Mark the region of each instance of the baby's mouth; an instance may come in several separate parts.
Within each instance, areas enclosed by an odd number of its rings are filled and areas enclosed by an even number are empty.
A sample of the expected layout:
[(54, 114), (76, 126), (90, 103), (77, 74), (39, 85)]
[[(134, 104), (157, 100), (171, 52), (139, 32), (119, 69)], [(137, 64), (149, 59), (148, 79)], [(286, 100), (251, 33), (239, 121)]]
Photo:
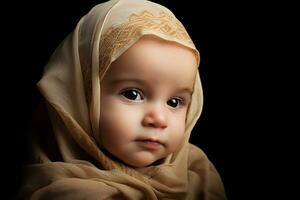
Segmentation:
[(163, 143), (158, 140), (153, 139), (149, 138), (150, 139), (140, 139), (136, 140), (140, 146), (142, 146), (144, 148), (151, 150), (156, 150), (162, 147), (163, 147)]

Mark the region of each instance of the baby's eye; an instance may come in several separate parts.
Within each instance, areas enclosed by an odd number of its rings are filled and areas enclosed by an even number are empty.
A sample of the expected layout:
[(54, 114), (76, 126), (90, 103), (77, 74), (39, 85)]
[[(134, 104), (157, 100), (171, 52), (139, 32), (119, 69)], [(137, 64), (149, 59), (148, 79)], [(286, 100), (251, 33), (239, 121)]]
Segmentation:
[(139, 90), (133, 89), (128, 89), (126, 90), (122, 92), (121, 91), (121, 95), (122, 95), (128, 99), (133, 100), (143, 100), (143, 98), (141, 92), (137, 91)]
[(167, 104), (172, 107), (174, 108), (178, 108), (179, 106), (183, 105), (183, 100), (182, 100), (178, 98), (171, 98), (171, 99), (167, 101)]

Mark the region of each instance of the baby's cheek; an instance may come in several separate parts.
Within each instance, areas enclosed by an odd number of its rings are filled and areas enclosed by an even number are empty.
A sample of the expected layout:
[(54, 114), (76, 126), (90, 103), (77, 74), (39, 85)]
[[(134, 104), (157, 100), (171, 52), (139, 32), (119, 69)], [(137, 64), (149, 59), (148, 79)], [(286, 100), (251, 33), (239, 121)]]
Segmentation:
[(185, 126), (177, 126), (177, 130), (176, 128), (173, 132), (173, 135), (170, 137), (169, 146), (170, 144), (169, 148), (170, 146), (169, 150), (171, 154), (172, 153), (175, 151), (181, 146), (182, 142), (184, 142), (185, 134)]
[(134, 112), (131, 111), (128, 106), (121, 105), (119, 104), (115, 104), (115, 105), (111, 107), (105, 111), (103, 111), (103, 115), (101, 115), (102, 119), (100, 119), (100, 129), (102, 129), (103, 130), (101, 134), (108, 134), (106, 138), (110, 140), (115, 140), (115, 142), (119, 141), (121, 139), (125, 141), (131, 139), (137, 131), (136, 130), (136, 124), (138, 123), (136, 120)]

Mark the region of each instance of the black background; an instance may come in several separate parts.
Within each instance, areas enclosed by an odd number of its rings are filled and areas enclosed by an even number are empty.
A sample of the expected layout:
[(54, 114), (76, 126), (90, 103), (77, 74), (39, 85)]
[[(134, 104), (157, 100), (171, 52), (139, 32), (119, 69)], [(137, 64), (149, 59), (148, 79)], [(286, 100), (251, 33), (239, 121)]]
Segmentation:
[[(273, 159), (273, 148), (267, 147), (266, 141), (270, 142), (274, 136), (274, 129), (280, 129), (275, 120), (280, 110), (273, 97), (281, 86), (273, 75), (278, 72), (274, 60), (273, 41), (274, 37), (269, 30), (273, 26), (272, 13), (265, 13), (265, 8), (258, 4), (240, 5), (227, 3), (219, 4), (210, 4), (205, 2), (155, 0), (169, 8), (185, 26), (201, 54), (200, 74), (202, 81), (204, 93), (204, 110), (192, 134), (191, 142), (203, 149), (219, 171), (229, 199), (256, 199), (256, 195), (266, 190), (264, 180), (271, 177), (270, 173), (271, 169), (262, 163)], [(3, 193), (8, 199), (13, 197), (19, 184), (21, 166), (24, 160), (25, 137), (31, 115), (40, 98), (35, 86), (41, 75), (43, 67), (56, 47), (76, 25), (80, 18), (90, 10), (93, 6), (103, 1), (85, 0), (68, 2), (64, 1), (53, 0), (51, 1), (28, 2), (15, 1), (2, 7), (2, 52), (4, 52), (1, 64), (2, 108), (3, 125), (1, 143), (2, 178), (5, 185)]]

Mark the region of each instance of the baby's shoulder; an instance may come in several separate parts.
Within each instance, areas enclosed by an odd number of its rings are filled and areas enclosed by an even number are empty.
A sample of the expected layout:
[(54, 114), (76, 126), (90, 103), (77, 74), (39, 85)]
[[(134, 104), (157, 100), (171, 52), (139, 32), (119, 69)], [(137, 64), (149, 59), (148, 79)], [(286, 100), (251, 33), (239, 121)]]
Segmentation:
[(188, 146), (188, 156), (190, 164), (194, 162), (209, 162), (209, 160), (206, 154), (202, 149), (197, 146), (193, 144), (189, 143)]
[(197, 154), (198, 156), (201, 155), (206, 157), (206, 155), (204, 151), (199, 147), (193, 144), (189, 143), (188, 145), (189, 153), (192, 154)]

